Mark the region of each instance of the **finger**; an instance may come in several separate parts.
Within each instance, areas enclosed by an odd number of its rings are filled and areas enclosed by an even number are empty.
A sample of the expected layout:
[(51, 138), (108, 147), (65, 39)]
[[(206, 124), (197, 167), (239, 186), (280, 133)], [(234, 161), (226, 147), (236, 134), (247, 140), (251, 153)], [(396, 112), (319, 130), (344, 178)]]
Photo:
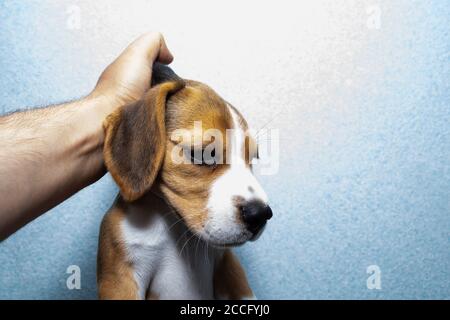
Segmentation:
[(152, 64), (156, 60), (162, 63), (169, 64), (173, 59), (173, 57), (167, 46), (163, 37), (161, 33), (155, 32), (149, 32), (142, 35), (132, 43), (128, 48), (132, 49), (133, 54), (137, 54), (136, 53), (144, 55), (147, 60)]
[(165, 41), (164, 37), (161, 34), (160, 43), (159, 53), (158, 56), (157, 61), (166, 64), (170, 64), (173, 60), (174, 58), (172, 54), (168, 48)]

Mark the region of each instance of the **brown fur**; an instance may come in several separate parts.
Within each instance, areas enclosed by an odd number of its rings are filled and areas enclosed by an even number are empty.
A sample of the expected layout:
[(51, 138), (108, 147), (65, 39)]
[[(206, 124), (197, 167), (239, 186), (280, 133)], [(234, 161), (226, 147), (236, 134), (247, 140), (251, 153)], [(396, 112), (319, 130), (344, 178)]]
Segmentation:
[(126, 205), (119, 196), (116, 202), (110, 210), (105, 216), (101, 224), (99, 242), (99, 253), (97, 259), (97, 272), (98, 294), (100, 299), (112, 299), (131, 300), (138, 299), (138, 289), (134, 277), (132, 265), (127, 261), (120, 230), (119, 231), (120, 222), (125, 218), (126, 212)]
[(216, 266), (214, 276), (214, 283), (215, 297), (223, 299), (236, 299), (249, 298), (253, 296), (253, 293), (249, 285), (243, 268), (231, 250), (227, 249), (224, 253), (222, 258)]
[(157, 86), (148, 91), (143, 99), (133, 104), (122, 107), (108, 117), (104, 125), (105, 131), (104, 157), (106, 166), (118, 185), (125, 200), (132, 201), (140, 197), (150, 189), (162, 163), (166, 136), (165, 127), (165, 108), (167, 96), (179, 90), (185, 85), (181, 82), (168, 82)]
[(147, 292), (146, 299), (147, 300), (159, 300), (159, 296), (155, 293), (151, 292)]
[[(193, 131), (194, 121), (202, 121), (202, 131), (212, 128), (219, 129), (226, 139), (226, 129), (233, 129), (233, 121), (226, 102), (207, 86), (195, 81), (176, 79), (172, 77), (171, 82), (164, 82), (160, 79), (157, 85), (150, 90), (141, 101), (121, 108), (109, 116), (104, 124), (105, 134), (104, 156), (106, 166), (118, 185), (124, 200), (119, 196), (117, 202), (105, 217), (101, 227), (98, 260), (98, 275), (99, 297), (109, 299), (137, 299), (137, 285), (133, 276), (133, 266), (127, 261), (121, 239), (119, 225), (130, 210), (128, 202), (133, 201), (133, 205), (145, 204), (145, 199), (136, 201), (150, 190), (165, 199), (180, 215), (191, 230), (197, 230), (203, 226), (206, 216), (206, 204), (210, 186), (229, 167), (226, 163), (226, 140), (223, 144), (224, 164), (212, 166), (173, 163), (171, 154), (176, 142), (170, 140), (173, 130), (183, 128)], [(224, 255), (217, 265), (214, 277), (216, 292), (220, 297), (240, 298), (252, 295), (242, 268), (230, 250), (226, 250)], [(154, 293), (147, 292), (147, 299), (158, 299)], [(247, 128), (246, 121), (242, 117), (241, 127)], [(203, 146), (212, 141), (202, 141)]]
[[(174, 130), (181, 128), (192, 130), (192, 136), (196, 134), (193, 130), (195, 121), (201, 121), (203, 132), (209, 129), (214, 128), (221, 131), (225, 140), (223, 144), (223, 154), (226, 154), (226, 129), (232, 128), (233, 123), (225, 101), (218, 96), (212, 89), (205, 85), (194, 81), (186, 81), (186, 87), (171, 97), (167, 104), (167, 113), (166, 117), (167, 133), (166, 156), (161, 168), (160, 177), (156, 184), (155, 189), (164, 196), (183, 218), (188, 226), (193, 230), (197, 230), (203, 226), (206, 215), (206, 202), (208, 198), (209, 189), (213, 181), (217, 179), (229, 166), (224, 163), (215, 167), (172, 163), (171, 154), (175, 144), (169, 137)], [(202, 141), (202, 146), (209, 143), (212, 141)]]

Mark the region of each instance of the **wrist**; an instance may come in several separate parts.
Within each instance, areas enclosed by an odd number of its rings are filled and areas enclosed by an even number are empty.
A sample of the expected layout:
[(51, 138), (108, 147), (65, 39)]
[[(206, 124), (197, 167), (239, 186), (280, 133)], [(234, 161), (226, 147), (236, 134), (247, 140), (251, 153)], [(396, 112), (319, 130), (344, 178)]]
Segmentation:
[(99, 97), (86, 96), (86, 97), (63, 106), (63, 109), (70, 110), (71, 117), (70, 125), (66, 125), (61, 133), (64, 137), (65, 144), (64, 155), (61, 157), (66, 157), (70, 158), (70, 162), (77, 167), (76, 171), (78, 172), (75, 185), (82, 188), (100, 178), (105, 173), (103, 158), (103, 151), (104, 137), (103, 122), (108, 113), (106, 106), (105, 101)]
[(75, 130), (70, 130), (70, 134), (73, 135), (69, 141), (72, 141), (72, 145), (77, 151), (78, 156), (83, 157), (102, 152), (104, 140), (104, 136), (103, 123), (105, 119), (110, 112), (110, 106), (108, 101), (102, 97), (89, 95), (75, 102), (71, 106), (75, 115)]
[(121, 105), (116, 99), (107, 94), (96, 92), (98, 91), (94, 90), (89, 95), (82, 99), (83, 103), (90, 105), (90, 108), (94, 108), (100, 117), (104, 119)]

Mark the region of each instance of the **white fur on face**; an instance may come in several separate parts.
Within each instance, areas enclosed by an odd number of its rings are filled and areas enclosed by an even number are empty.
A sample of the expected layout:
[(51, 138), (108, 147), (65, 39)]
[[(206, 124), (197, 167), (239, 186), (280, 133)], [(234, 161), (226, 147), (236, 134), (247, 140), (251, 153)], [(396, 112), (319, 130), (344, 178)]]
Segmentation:
[(239, 197), (245, 201), (259, 200), (267, 204), (267, 196), (250, 169), (245, 162), (244, 144), (245, 142), (245, 134), (239, 122), (238, 114), (230, 107), (228, 107), (233, 119), (234, 127), (233, 134), (229, 137), (232, 140), (227, 145), (233, 149), (229, 153), (231, 159), (230, 168), (213, 183), (211, 187), (207, 206), (208, 212), (208, 216), (202, 234), (205, 239), (215, 244), (221, 245), (234, 244), (240, 244), (250, 239), (253, 235), (242, 222), (239, 216), (240, 212), (236, 207), (233, 199)]

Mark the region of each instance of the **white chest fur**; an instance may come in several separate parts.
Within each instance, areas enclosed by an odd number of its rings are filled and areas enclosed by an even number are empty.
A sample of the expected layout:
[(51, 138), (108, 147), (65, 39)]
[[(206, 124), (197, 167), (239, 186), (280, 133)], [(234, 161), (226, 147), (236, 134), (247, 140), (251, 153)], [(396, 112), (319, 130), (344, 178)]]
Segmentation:
[(133, 264), (134, 274), (139, 290), (140, 298), (145, 299), (148, 292), (160, 299), (214, 299), (213, 283), (214, 263), (222, 253), (220, 249), (212, 248), (206, 243), (198, 238), (189, 231), (182, 220), (161, 200), (154, 198), (151, 206), (138, 207), (122, 221), (121, 227), (128, 260)]

